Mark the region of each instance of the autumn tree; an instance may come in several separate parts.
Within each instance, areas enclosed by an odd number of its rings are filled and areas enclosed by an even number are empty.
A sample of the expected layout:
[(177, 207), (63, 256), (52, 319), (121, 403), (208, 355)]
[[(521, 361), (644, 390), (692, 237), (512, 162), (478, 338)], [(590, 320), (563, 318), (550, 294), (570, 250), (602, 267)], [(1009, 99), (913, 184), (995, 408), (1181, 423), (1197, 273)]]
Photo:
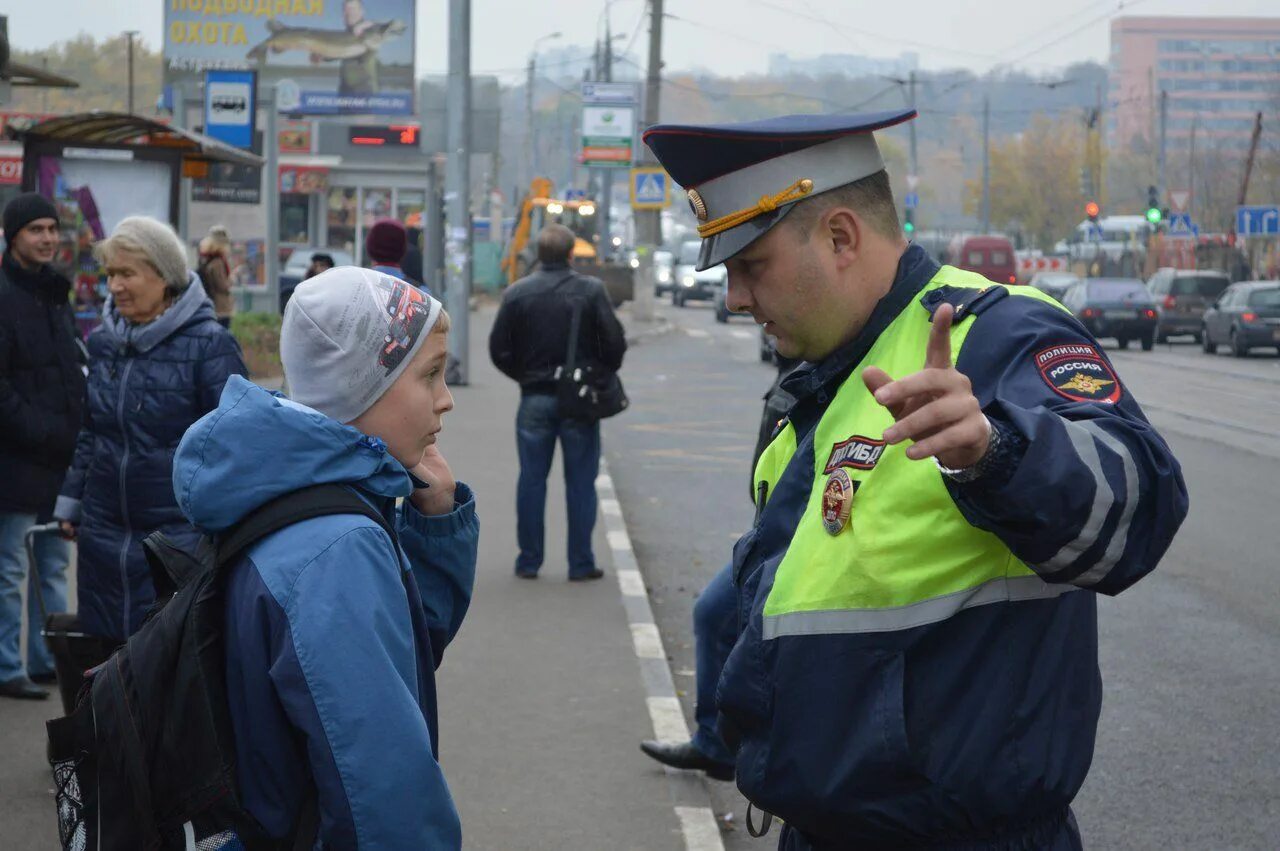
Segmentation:
[[(1069, 234), (1082, 216), (1083, 199), (1080, 190), (1080, 171), (1084, 149), (1084, 135), (1079, 121), (1069, 117), (1054, 119), (1041, 115), (1034, 118), (1024, 133), (992, 144), (990, 151), (991, 221), (994, 228), (1009, 231), (1020, 231), (1030, 245), (1046, 249)], [(967, 182), (965, 209), (972, 216), (980, 213), (982, 201), (981, 176)]]

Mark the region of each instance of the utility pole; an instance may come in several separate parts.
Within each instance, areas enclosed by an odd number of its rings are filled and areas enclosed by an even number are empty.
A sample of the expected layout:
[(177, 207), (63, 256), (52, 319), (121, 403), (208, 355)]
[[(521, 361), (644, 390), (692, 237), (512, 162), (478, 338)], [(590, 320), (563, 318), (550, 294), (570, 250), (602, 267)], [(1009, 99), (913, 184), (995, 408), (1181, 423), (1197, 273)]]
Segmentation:
[(460, 384), (464, 386), (469, 383), (469, 304), (472, 282), (472, 233), (469, 198), (470, 176), (470, 134), (471, 100), (470, 71), (471, 11), (470, 0), (449, 0), (449, 33), (447, 111), (448, 130), (447, 135), (448, 159), (445, 194), (447, 223), (445, 304), (453, 323), (449, 341), (450, 351), (459, 362)]
[(130, 115), (134, 114), (134, 38), (139, 34), (138, 31), (127, 31), (123, 34), (127, 37), (127, 111)]
[[(596, 212), (599, 224), (598, 231), (601, 241), (599, 249), (602, 259), (613, 254), (611, 211), (612, 207), (614, 175), (612, 168), (603, 168), (601, 172), (601, 202)], [(604, 81), (612, 83), (612, 36), (608, 4), (605, 9), (606, 32), (602, 48), (602, 76)]]
[(1159, 147), (1158, 170), (1158, 187), (1161, 200), (1165, 199), (1168, 188), (1166, 181), (1167, 147), (1167, 128), (1168, 94), (1167, 90), (1162, 90), (1160, 95), (1159, 108)]
[(1242, 206), (1246, 204), (1247, 193), (1262, 128), (1262, 112), (1257, 112), (1245, 167), (1243, 179), (1238, 199), (1238, 205)]
[(524, 169), (523, 187), (529, 186), (534, 175), (535, 162), (534, 157), (534, 94), (536, 53), (531, 53), (529, 59), (527, 67), (526, 96), (526, 123)]
[(989, 141), (989, 95), (984, 95), (983, 104), (983, 183), (982, 206), (982, 231), (985, 235), (990, 232), (991, 226), (990, 170)]
[[(917, 136), (916, 127), (918, 120), (908, 122), (910, 143), (910, 153), (911, 175), (918, 176)], [(908, 108), (914, 108), (916, 100), (916, 71), (912, 70), (909, 74), (908, 81)]]
[(1188, 189), (1190, 193), (1187, 209), (1187, 213), (1193, 217), (1196, 195), (1194, 180), (1195, 176), (1195, 159), (1196, 137), (1198, 121), (1198, 115), (1193, 117), (1190, 132), (1190, 139), (1188, 159)]
[[(661, 75), (662, 71), (662, 36), (664, 0), (650, 0), (651, 11), (648, 58), (644, 104), (644, 127), (659, 123), (660, 117)], [(661, 211), (657, 210), (636, 211), (637, 239), (642, 245), (659, 246), (662, 240), (661, 231)], [(642, 146), (641, 155), (643, 163), (650, 165), (657, 164), (647, 146)]]

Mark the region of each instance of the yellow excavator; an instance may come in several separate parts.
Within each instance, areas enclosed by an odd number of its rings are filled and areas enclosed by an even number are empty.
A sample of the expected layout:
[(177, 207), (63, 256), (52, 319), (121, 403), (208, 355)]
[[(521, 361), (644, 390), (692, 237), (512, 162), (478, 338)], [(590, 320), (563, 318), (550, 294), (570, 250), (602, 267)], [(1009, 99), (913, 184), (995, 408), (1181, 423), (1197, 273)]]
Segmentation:
[(599, 243), (603, 237), (598, 233), (597, 203), (592, 199), (561, 200), (554, 197), (554, 186), (548, 178), (534, 178), (520, 205), (517, 219), (501, 263), (508, 285), (536, 269), (537, 261), (534, 239), (538, 231), (547, 224), (558, 223), (569, 227), (576, 236), (573, 254), (573, 267), (580, 273), (601, 279), (615, 306), (633, 297), (633, 271), (630, 265), (611, 261), (601, 255)]

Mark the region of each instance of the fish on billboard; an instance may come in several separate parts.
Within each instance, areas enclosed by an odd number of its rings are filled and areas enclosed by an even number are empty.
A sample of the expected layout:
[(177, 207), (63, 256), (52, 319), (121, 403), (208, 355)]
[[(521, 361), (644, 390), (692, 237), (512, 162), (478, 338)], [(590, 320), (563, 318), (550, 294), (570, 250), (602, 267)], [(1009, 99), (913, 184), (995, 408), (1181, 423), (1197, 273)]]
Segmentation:
[(208, 69), (257, 69), (262, 84), (274, 84), (281, 111), (302, 114), (348, 113), (402, 115), (413, 113), (415, 17), (413, 0), (165, 0), (166, 15), (164, 52), (167, 84), (194, 79)]

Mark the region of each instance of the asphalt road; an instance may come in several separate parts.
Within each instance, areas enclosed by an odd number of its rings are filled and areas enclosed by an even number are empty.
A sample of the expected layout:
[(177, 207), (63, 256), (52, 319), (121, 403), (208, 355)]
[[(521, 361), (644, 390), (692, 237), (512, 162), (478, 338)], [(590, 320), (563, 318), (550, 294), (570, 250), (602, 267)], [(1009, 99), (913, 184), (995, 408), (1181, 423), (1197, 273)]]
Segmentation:
[[(1111, 352), (1121, 376), (1169, 442), (1183, 465), (1192, 504), (1190, 515), (1160, 569), (1122, 596), (1100, 602), (1101, 658), (1106, 694), (1093, 770), (1075, 805), (1087, 846), (1101, 849), (1196, 848), (1273, 850), (1280, 846), (1280, 734), (1280, 523), (1275, 522), (1280, 485), (1280, 359), (1271, 349), (1244, 360), (1203, 354), (1190, 340), (1148, 351)], [(659, 308), (675, 329), (658, 343), (631, 350), (624, 374), (635, 406), (606, 427), (606, 451), (687, 714), (692, 724), (693, 652), (691, 609), (698, 592), (728, 558), (731, 543), (750, 524), (749, 461), (761, 410), (760, 398), (772, 381), (774, 371), (757, 357), (757, 329), (746, 317), (715, 324), (709, 304)], [(746, 805), (730, 784), (712, 783), (718, 815), (732, 814), (725, 840), (727, 849), (766, 847), (749, 839), (742, 822)]]

